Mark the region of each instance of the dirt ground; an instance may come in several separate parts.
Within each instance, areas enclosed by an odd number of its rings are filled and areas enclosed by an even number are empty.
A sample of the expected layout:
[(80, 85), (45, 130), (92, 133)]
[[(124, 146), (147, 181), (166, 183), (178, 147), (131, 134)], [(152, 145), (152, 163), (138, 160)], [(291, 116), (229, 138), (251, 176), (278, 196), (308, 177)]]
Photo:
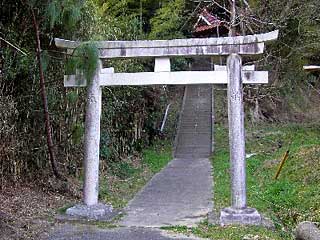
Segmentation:
[(41, 187), (42, 184), (35, 183), (26, 185), (25, 184), (14, 185), (7, 183), (1, 185), (0, 194), (0, 240), (15, 240), (38, 239), (51, 229), (51, 228), (55, 223), (54, 217), (58, 212), (59, 209), (69, 205), (77, 201), (77, 197), (70, 196), (70, 194), (62, 194), (56, 191), (50, 190), (46, 187)]

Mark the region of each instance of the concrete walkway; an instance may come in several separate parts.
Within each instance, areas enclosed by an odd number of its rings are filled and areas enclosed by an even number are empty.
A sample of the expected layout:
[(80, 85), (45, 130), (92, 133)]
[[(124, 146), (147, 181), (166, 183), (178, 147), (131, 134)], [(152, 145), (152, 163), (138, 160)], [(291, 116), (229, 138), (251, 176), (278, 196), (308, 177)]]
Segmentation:
[(194, 85), (186, 87), (182, 112), (177, 136), (175, 154), (176, 158), (169, 163), (167, 167), (153, 177), (151, 181), (136, 196), (128, 205), (125, 211), (127, 214), (119, 224), (125, 226), (152, 227), (172, 226), (176, 225), (193, 226), (203, 220), (212, 209), (212, 184), (213, 184), (211, 163), (208, 158), (211, 154), (212, 130), (212, 88), (208, 85)]
[(158, 229), (134, 228), (122, 228), (104, 229), (100, 229), (94, 226), (76, 226), (67, 224), (60, 227), (59, 230), (54, 232), (51, 236), (47, 238), (45, 237), (40, 239), (51, 240), (201, 240), (195, 237), (190, 237), (179, 234), (175, 234), (164, 231)]
[(212, 186), (211, 165), (208, 159), (194, 159), (190, 158), (172, 160), (167, 167), (152, 178), (152, 179), (141, 192), (137, 194), (135, 198), (130, 203), (125, 211), (127, 214), (119, 225), (128, 226), (153, 227), (171, 226), (178, 225), (193, 226), (205, 218), (208, 213), (212, 210)]

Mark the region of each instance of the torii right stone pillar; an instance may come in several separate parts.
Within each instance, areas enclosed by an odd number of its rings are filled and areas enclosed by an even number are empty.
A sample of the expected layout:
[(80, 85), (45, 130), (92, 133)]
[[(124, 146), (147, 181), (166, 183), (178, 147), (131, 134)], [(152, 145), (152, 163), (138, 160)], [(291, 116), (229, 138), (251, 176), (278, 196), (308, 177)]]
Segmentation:
[(229, 130), (230, 157), (231, 179), (231, 207), (223, 209), (220, 216), (220, 225), (227, 225), (236, 224), (245, 225), (259, 225), (262, 221), (261, 216), (255, 209), (247, 207), (246, 190), (246, 176), (245, 141), (244, 118), (244, 114), (242, 80), (242, 61), (240, 56), (236, 54), (231, 54), (228, 58), (227, 62), (228, 84), (228, 108)]

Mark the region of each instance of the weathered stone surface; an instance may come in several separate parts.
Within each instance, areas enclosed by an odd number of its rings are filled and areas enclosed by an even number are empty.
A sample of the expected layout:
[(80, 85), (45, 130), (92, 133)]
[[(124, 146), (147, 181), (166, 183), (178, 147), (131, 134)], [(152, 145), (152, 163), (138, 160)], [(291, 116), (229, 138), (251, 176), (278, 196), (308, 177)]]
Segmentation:
[(147, 228), (126, 228), (100, 229), (94, 226), (81, 226), (63, 225), (54, 230), (52, 234), (48, 237), (42, 237), (41, 240), (105, 240), (202, 240), (196, 237), (190, 236), (185, 236), (181, 234), (172, 233), (165, 231), (157, 229)]
[(100, 61), (94, 77), (91, 84), (89, 85), (87, 93), (86, 119), (85, 124), (84, 151), (85, 149), (84, 164), (84, 181), (83, 200), (85, 205), (89, 206), (98, 205), (99, 175), (99, 168), (100, 136), (100, 125), (102, 97), (102, 91), (100, 85), (100, 72), (102, 67), (102, 63)]
[[(208, 213), (208, 222), (213, 225), (222, 225), (221, 222), (220, 215), (221, 217), (221, 212), (215, 211)], [(261, 215), (261, 223), (255, 222), (258, 223), (253, 225), (259, 225), (271, 230), (275, 230), (275, 227), (272, 221), (268, 218)], [(229, 221), (229, 224), (224, 224), (227, 225), (234, 225), (232, 224), (240, 225), (242, 224), (243, 226), (243, 223), (233, 222)], [(224, 210), (224, 216), (226, 215)], [(249, 224), (246, 225), (250, 225), (250, 222)]]
[(235, 209), (241, 209), (246, 208), (246, 174), (245, 151), (244, 109), (243, 102), (243, 94), (241, 73), (242, 67), (242, 63), (241, 58), (237, 55), (234, 54), (229, 56), (227, 63), (228, 75), (228, 109), (229, 131), (230, 155), (231, 177), (231, 189), (232, 207)]
[(224, 226), (225, 225), (261, 225), (262, 223), (262, 218), (260, 214), (258, 213), (256, 209), (250, 208), (240, 209), (226, 208), (221, 211), (220, 218), (220, 225)]
[(110, 206), (99, 203), (95, 205), (89, 206), (82, 204), (75, 205), (75, 206), (68, 209), (67, 209), (66, 213), (67, 215), (81, 219), (82, 218), (92, 220), (110, 220), (110, 218), (114, 217), (113, 209), (112, 206)]
[(320, 231), (316, 226), (316, 225), (311, 222), (302, 222), (297, 226), (295, 234), (297, 240), (319, 240), (320, 238)]
[[(127, 73), (105, 73), (100, 75), (100, 82), (101, 86), (120, 86), (124, 85), (131, 86), (154, 85), (182, 85), (211, 84), (226, 84), (228, 83), (226, 71), (189, 71), (173, 72), (159, 71), (162, 69), (158, 69), (159, 72), (149, 72)], [(264, 84), (268, 83), (268, 71), (243, 71), (242, 76), (244, 84)], [(83, 87), (87, 86), (85, 79), (81, 78), (81, 76), (75, 75), (66, 75), (64, 78), (64, 87)]]
[(158, 58), (155, 58), (155, 62), (154, 71), (157, 72), (169, 72), (171, 71), (171, 67), (170, 58), (166, 57), (162, 57)]
[[(227, 71), (227, 66), (225, 65), (217, 65), (215, 64), (214, 66), (214, 70), (217, 71)], [(242, 71), (255, 71), (255, 65), (247, 65), (242, 67)]]
[[(100, 50), (100, 58), (122, 58), (145, 57), (196, 56), (228, 55), (232, 53), (243, 54), (259, 54), (263, 53), (264, 47), (264, 42), (276, 40), (278, 36), (278, 31), (274, 31), (269, 33), (234, 37), (210, 38), (195, 38), (185, 39), (163, 40), (153, 40), (131, 41), (103, 41), (97, 42), (97, 45)], [(60, 48), (73, 49), (80, 45), (80, 42), (65, 40), (56, 38), (55, 41), (56, 46)]]
[[(124, 48), (149, 48), (172, 47), (183, 47), (202, 46), (206, 46), (210, 45), (214, 46), (221, 45), (233, 45), (242, 44), (257, 43), (271, 41), (276, 40), (278, 36), (279, 30), (268, 32), (269, 33), (251, 35), (231, 37), (207, 38), (194, 38), (184, 39), (162, 40), (147, 40), (125, 41), (101, 41), (97, 42), (98, 48), (109, 48), (113, 49)], [(68, 49), (77, 48), (80, 44), (80, 42), (61, 39), (55, 37), (55, 42), (57, 47), (64, 48), (70, 48)]]

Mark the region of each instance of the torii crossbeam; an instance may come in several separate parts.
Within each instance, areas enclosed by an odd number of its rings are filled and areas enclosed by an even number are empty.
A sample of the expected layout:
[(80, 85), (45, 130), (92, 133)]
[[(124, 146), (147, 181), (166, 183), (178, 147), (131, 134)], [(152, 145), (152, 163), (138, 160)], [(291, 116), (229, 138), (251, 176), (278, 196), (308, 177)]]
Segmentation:
[[(189, 39), (161, 40), (149, 41), (104, 41), (96, 42), (99, 52), (100, 59), (117, 58), (142, 58), (151, 57), (155, 58), (155, 71), (144, 73), (114, 73), (113, 68), (103, 69), (100, 61), (92, 82), (88, 87), (88, 99), (86, 112), (85, 147), (85, 157), (84, 162), (85, 166), (84, 191), (83, 196), (84, 206), (78, 208), (68, 209), (69, 213), (88, 216), (105, 215), (105, 210), (98, 207), (99, 152), (100, 132), (101, 98), (101, 86), (127, 85), (184, 84), (228, 84), (228, 106), (230, 149), (232, 206), (221, 211), (220, 221), (221, 225), (232, 224), (260, 224), (262, 220), (260, 215), (255, 209), (247, 207), (246, 192), (245, 147), (244, 124), (243, 95), (242, 83), (259, 84), (268, 82), (268, 72), (243, 68), (240, 55), (255, 55), (264, 53), (265, 42), (276, 40), (278, 36), (278, 31), (268, 32), (270, 33), (236, 37)], [(171, 72), (170, 65), (170, 58), (180, 56), (188, 57), (197, 56), (229, 56), (226, 67), (216, 67), (216, 71), (199, 71)], [(65, 76), (65, 87), (71, 87), (87, 86), (86, 81), (81, 74)], [(60, 39), (55, 39), (56, 46), (65, 49), (71, 52), (82, 43)], [(88, 209), (83, 212), (84, 207)]]

